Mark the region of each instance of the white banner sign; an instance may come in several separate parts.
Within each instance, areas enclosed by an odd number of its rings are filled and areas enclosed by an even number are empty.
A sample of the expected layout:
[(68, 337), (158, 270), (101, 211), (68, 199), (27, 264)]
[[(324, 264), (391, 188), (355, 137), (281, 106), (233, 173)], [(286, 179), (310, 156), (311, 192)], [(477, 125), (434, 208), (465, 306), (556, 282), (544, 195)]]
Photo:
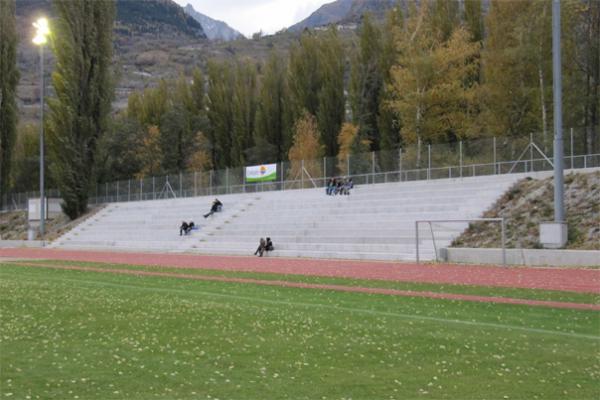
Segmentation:
[(262, 165), (246, 167), (246, 182), (254, 182), (271, 181), (276, 180), (277, 170), (277, 164), (266, 164)]

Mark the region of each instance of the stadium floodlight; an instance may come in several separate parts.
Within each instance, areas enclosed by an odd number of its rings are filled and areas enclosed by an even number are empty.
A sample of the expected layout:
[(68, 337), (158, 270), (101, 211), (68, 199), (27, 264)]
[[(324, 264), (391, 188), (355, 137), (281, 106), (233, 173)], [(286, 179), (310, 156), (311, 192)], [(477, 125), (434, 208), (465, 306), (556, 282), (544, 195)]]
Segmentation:
[(47, 37), (50, 32), (49, 28), (48, 21), (45, 17), (42, 17), (32, 24), (36, 29), (36, 34), (32, 41), (35, 45), (43, 45), (47, 43)]
[(50, 33), (48, 21), (46, 18), (42, 17), (32, 24), (36, 28), (36, 32), (32, 42), (39, 47), (40, 55), (40, 130), (40, 228), (39, 226), (40, 237), (43, 241), (44, 235), (45, 222), (46, 214), (44, 186), (44, 46), (47, 42), (47, 37)]

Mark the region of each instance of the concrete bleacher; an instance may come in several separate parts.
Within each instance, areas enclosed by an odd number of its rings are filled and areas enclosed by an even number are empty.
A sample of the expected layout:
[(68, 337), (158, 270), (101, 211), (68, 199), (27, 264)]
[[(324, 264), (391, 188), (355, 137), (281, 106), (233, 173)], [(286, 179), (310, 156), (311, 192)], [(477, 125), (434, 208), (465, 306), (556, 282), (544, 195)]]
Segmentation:
[[(52, 247), (76, 249), (102, 249), (130, 251), (185, 252), (212, 254), (250, 255), (255, 251), (260, 237), (272, 237), (276, 250), (267, 256), (391, 260), (415, 260), (415, 220), (478, 218), (517, 180), (524, 177), (519, 174), (466, 178), (365, 185), (356, 187), (349, 196), (327, 196), (323, 188), (225, 195), (218, 197), (224, 204), (224, 210), (206, 219), (201, 216), (208, 211), (214, 197), (203, 197), (110, 204), (101, 211), (51, 244)], [(435, 237), (437, 248), (446, 246), (466, 228), (466, 223), (436, 225)], [(420, 255), (422, 259), (434, 259), (435, 255), (429, 227), (422, 225), (420, 231)], [(179, 237), (179, 226), (183, 220), (193, 220), (199, 229), (184, 237)]]

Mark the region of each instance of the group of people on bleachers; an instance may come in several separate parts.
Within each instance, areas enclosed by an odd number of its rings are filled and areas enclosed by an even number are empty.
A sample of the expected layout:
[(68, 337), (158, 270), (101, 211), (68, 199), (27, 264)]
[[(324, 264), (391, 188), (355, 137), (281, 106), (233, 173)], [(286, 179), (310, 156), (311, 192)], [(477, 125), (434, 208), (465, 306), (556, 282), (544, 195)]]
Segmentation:
[(330, 178), (326, 186), (326, 195), (350, 195), (350, 191), (354, 186), (352, 178), (347, 178), (345, 179), (337, 177), (339, 178)]
[[(180, 226), (180, 236), (187, 235), (193, 230), (198, 229), (198, 228), (193, 221), (187, 222), (183, 220)], [(223, 203), (216, 197), (212, 204), (210, 211), (206, 214), (204, 214), (204, 219), (216, 212), (221, 212), (223, 207)]]
[[(262, 257), (265, 252), (273, 251), (274, 247), (273, 243), (270, 237), (267, 237), (265, 241), (261, 236), (258, 247), (254, 254)], [(187, 235), (193, 230), (198, 229), (198, 228), (193, 221), (188, 222), (183, 220), (180, 227), (180, 236)], [(205, 218), (217, 212), (221, 212), (223, 207), (223, 203), (216, 198), (213, 202), (209, 213), (205, 214), (204, 217)]]

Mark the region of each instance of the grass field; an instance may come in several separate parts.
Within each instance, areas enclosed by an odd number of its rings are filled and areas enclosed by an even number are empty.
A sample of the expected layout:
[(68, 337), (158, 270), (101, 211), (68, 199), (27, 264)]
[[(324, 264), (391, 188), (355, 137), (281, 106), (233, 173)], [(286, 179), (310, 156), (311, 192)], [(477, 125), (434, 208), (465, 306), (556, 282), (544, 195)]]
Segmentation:
[[(196, 280), (42, 268), (8, 263), (0, 264), (0, 397), (24, 399), (198, 399), (413, 399), (597, 399), (600, 395), (600, 312), (516, 305), (470, 302)], [(534, 290), (366, 281), (235, 272), (161, 269), (153, 267), (117, 266), (142, 271), (167, 270), (178, 273), (243, 277), (354, 286), (392, 288), (598, 304), (597, 295)], [(44, 261), (45, 265), (99, 266), (95, 264)]]

